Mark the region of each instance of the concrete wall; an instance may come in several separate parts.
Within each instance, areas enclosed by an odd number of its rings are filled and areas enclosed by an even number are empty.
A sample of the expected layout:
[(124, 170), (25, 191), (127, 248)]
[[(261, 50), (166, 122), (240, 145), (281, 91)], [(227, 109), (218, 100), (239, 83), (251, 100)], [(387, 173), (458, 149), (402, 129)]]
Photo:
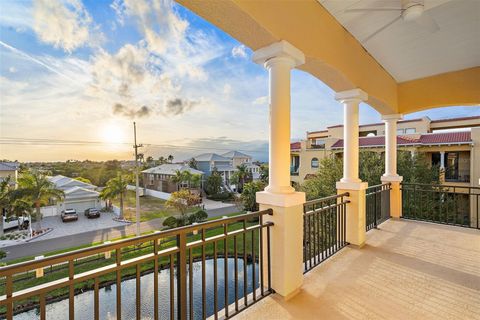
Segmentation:
[[(167, 200), (169, 199), (171, 194), (169, 193), (159, 191), (143, 188), (139, 188), (141, 197), (143, 195), (151, 196), (157, 198), (164, 199), (162, 200)], [(127, 185), (127, 190), (135, 191), (135, 186), (131, 185)]]

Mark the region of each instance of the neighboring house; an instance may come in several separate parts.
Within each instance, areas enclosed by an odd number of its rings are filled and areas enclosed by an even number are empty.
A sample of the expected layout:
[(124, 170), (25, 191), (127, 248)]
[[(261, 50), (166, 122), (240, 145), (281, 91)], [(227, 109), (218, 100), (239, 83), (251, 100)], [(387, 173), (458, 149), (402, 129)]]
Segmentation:
[[(429, 162), (433, 165), (438, 165), (445, 174), (440, 181), (461, 186), (479, 186), (480, 182), (480, 131), (480, 116), (436, 120), (432, 120), (427, 117), (410, 120), (398, 121), (397, 141), (398, 149), (413, 152), (420, 152), (425, 153)], [(291, 143), (291, 183), (301, 183), (311, 175), (315, 174), (318, 169), (320, 160), (325, 157), (334, 154), (341, 157), (343, 153), (343, 125), (330, 126), (325, 130), (312, 132), (308, 132), (306, 141)], [(361, 150), (384, 152), (385, 144), (385, 129), (383, 123), (361, 125), (359, 129), (359, 145)]]
[(243, 153), (236, 151), (231, 151), (221, 155), (214, 153), (206, 153), (193, 157), (197, 163), (197, 168), (205, 173), (205, 177), (210, 176), (215, 169), (222, 175), (224, 185), (231, 187), (235, 187), (230, 184), (230, 179), (235, 171), (238, 171), (237, 167), (241, 165), (246, 165), (247, 171), (251, 172), (254, 180), (259, 179), (260, 173), (260, 167), (252, 162), (252, 157)]
[(145, 188), (159, 191), (163, 192), (170, 193), (177, 191), (183, 187), (189, 188), (188, 184), (178, 184), (171, 181), (171, 178), (176, 175), (176, 171), (185, 172), (183, 171), (188, 171), (192, 174), (198, 174), (203, 176), (204, 172), (192, 168), (186, 165), (180, 164), (163, 164), (158, 166), (151, 168), (142, 171), (144, 184)]
[(95, 191), (97, 187), (91, 184), (83, 182), (61, 175), (59, 175), (48, 178), (54, 184), (57, 189), (64, 191), (65, 195), (65, 199), (61, 202), (56, 202), (57, 214), (59, 214), (66, 209), (75, 209), (79, 213), (80, 213), (89, 208), (101, 208), (101, 204), (99, 196), (99, 192)]
[(10, 183), (12, 187), (16, 187), (17, 185), (18, 173), (19, 167), (19, 163), (15, 162), (0, 162), (0, 181), (2, 181), (6, 178), (10, 176), (12, 178), (11, 179)]

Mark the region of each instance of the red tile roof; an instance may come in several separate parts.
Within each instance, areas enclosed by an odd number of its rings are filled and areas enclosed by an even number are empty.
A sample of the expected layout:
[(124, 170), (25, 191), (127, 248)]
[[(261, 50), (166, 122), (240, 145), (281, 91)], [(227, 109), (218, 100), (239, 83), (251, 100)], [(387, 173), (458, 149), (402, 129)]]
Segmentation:
[(471, 142), (471, 131), (463, 131), (461, 132), (451, 132), (441, 133), (425, 134), (420, 136), (420, 143), (425, 144), (429, 144), (462, 143), (466, 143)]
[(295, 142), (290, 144), (290, 149), (293, 150), (297, 150), (301, 149), (301, 142)]
[[(415, 138), (411, 136), (397, 136), (397, 145), (425, 145), (448, 144), (459, 144), (457, 143), (465, 144), (471, 142), (471, 135), (470, 131), (466, 131), (462, 132), (448, 132), (442, 133), (422, 134), (419, 138)], [(360, 147), (364, 147), (385, 146), (385, 136), (375, 136), (373, 137), (359, 137), (359, 143)], [(343, 139), (340, 139), (332, 145), (332, 148), (343, 148)]]

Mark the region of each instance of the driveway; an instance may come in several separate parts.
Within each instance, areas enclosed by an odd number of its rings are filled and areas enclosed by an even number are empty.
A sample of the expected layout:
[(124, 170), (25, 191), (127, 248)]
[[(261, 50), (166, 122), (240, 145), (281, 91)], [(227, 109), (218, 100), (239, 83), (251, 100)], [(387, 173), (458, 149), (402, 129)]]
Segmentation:
[(99, 218), (91, 219), (86, 218), (83, 213), (79, 213), (79, 217), (78, 221), (67, 222), (63, 223), (60, 216), (45, 217), (42, 221), (42, 228), (52, 228), (53, 230), (47, 234), (31, 241), (38, 241), (55, 238), (93, 231), (99, 230), (101, 229), (117, 227), (127, 225), (124, 223), (113, 220), (114, 213), (102, 212)]

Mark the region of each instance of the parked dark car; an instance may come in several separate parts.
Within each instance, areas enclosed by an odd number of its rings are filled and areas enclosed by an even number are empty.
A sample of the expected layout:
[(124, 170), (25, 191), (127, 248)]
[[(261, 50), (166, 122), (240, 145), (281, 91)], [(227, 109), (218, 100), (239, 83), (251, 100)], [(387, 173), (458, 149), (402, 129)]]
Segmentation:
[(73, 221), (77, 221), (78, 219), (78, 215), (75, 209), (67, 209), (61, 212), (61, 218), (63, 222)]
[(96, 218), (100, 217), (100, 210), (99, 210), (95, 208), (89, 208), (84, 211), (84, 213), (87, 218)]

